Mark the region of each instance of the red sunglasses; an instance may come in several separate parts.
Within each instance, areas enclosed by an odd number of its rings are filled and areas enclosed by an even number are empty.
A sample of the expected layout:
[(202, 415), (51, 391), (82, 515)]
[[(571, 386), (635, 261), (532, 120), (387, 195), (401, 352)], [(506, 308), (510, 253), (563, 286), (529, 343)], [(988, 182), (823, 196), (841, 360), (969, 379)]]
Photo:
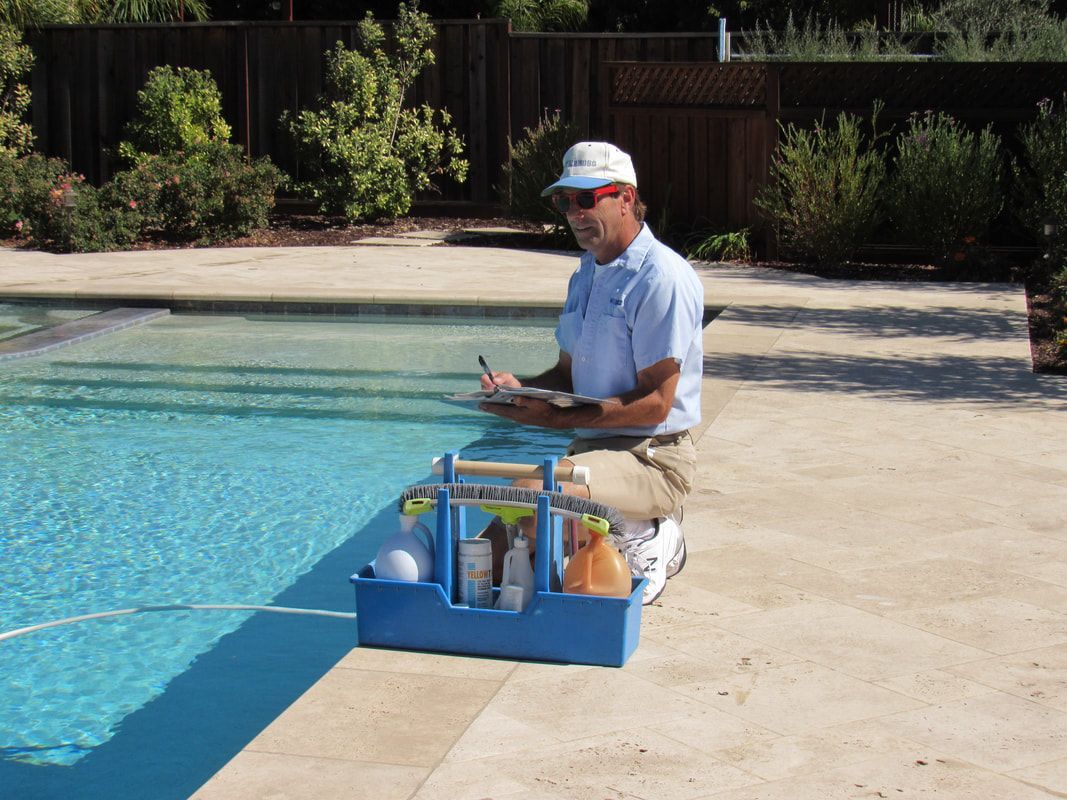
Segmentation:
[(572, 209), (572, 204), (576, 204), (580, 208), (586, 210), (594, 208), (599, 201), (605, 197), (618, 195), (619, 190), (614, 184), (594, 189), (568, 193), (560, 192), (554, 193), (551, 197), (552, 204), (561, 214), (566, 214)]

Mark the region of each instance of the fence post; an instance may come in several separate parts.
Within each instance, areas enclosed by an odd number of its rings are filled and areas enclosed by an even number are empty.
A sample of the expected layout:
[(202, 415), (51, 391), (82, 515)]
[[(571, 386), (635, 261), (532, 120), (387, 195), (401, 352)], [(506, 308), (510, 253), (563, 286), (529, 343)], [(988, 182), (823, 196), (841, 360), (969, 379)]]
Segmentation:
[[(768, 63), (765, 67), (766, 127), (766, 156), (763, 180), (764, 185), (772, 179), (772, 167), (778, 139), (780, 115), (780, 66)], [(769, 220), (764, 229), (764, 243), (767, 259), (774, 260), (778, 258), (778, 244), (777, 229)]]
[(242, 26), (243, 54), (243, 82), (245, 127), (244, 134), (244, 146), (247, 157), (252, 158), (251, 143), (251, 134), (252, 122), (251, 115), (250, 86), (249, 43), (248, 39), (249, 31), (249, 23), (245, 22)]

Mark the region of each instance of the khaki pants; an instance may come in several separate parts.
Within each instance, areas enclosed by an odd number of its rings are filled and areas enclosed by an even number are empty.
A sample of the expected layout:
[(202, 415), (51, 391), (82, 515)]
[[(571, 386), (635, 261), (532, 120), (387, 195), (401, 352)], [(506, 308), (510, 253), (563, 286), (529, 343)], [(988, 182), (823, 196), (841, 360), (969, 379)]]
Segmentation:
[(666, 516), (679, 508), (691, 490), (695, 473), (695, 447), (691, 434), (684, 432), (667, 436), (646, 438), (621, 436), (596, 439), (574, 439), (568, 448), (567, 459), (576, 465), (590, 467), (590, 483), (588, 487), (592, 500), (617, 508), (628, 519), (646, 519)]

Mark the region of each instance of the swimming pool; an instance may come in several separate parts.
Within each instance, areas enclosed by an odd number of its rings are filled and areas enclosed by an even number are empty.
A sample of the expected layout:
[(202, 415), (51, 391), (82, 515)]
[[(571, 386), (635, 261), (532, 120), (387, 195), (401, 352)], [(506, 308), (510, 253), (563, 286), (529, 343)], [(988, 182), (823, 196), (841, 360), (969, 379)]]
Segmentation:
[[(96, 611), (165, 603), (273, 604), (353, 611), (348, 575), (368, 560), (395, 522), (393, 503), (403, 488), (428, 477), (430, 458), (460, 448), (465, 457), (536, 461), (563, 448), (565, 435), (521, 428), (488, 415), (439, 402), (442, 394), (475, 387), (478, 354), (518, 372), (539, 370), (555, 359), (551, 322), (517, 324), (468, 321), (180, 315), (0, 369), (0, 556), (5, 578), (0, 600), (0, 630)], [(19, 787), (18, 797), (186, 797), (355, 643), (355, 622), (240, 612), (174, 612), (89, 622), (36, 633), (0, 644), (0, 786)]]

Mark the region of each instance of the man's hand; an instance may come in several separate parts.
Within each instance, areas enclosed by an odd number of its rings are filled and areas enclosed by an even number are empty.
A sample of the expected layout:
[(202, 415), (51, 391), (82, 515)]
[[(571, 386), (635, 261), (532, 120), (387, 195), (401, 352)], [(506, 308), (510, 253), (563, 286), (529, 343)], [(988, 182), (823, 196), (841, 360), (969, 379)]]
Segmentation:
[(496, 387), (518, 388), (523, 385), (513, 374), (506, 372), (500, 372), (492, 371), (492, 382), (488, 375), (481, 375), (481, 388), (486, 391), (493, 391)]
[(511, 403), (484, 403), (479, 405), (480, 410), (523, 424), (549, 428), (568, 428), (573, 426), (571, 415), (566, 413), (570, 409), (560, 409), (540, 399), (523, 397), (513, 397)]

